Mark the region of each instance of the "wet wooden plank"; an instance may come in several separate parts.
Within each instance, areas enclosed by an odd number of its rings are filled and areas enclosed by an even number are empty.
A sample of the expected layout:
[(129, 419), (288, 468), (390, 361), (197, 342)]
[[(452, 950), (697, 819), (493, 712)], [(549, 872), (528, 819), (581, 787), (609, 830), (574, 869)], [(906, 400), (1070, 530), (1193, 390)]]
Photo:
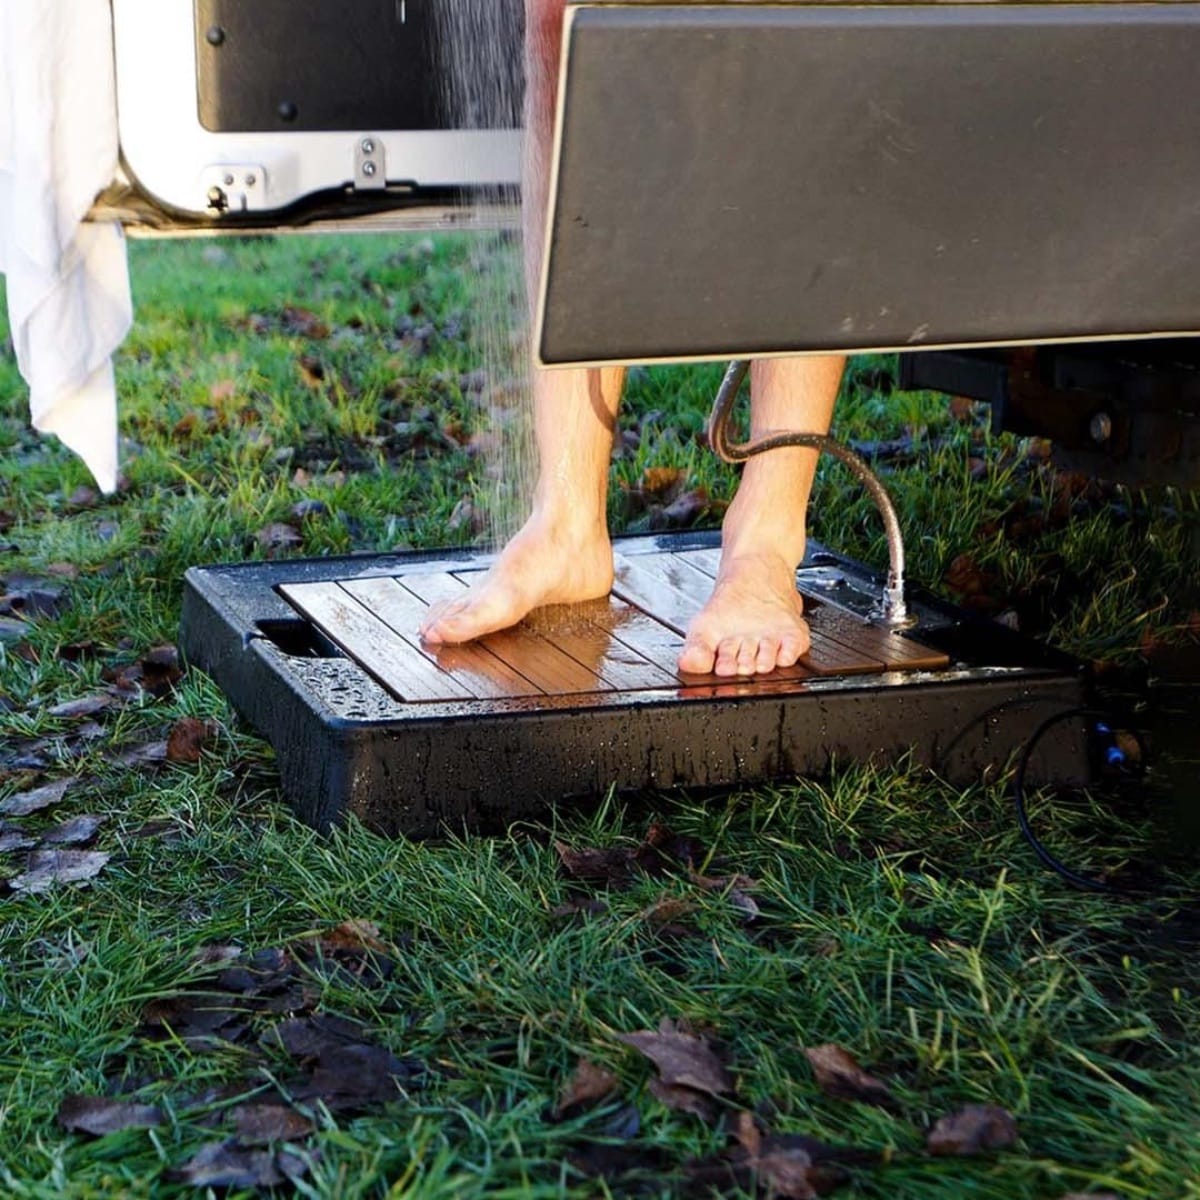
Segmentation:
[[(677, 676), (621, 637), (619, 631), (626, 618), (642, 616), (616, 597), (610, 596), (599, 600), (570, 605), (549, 606), (536, 610), (527, 617), (524, 624), (586, 666), (619, 690), (628, 691), (677, 687), (679, 681)], [(668, 636), (675, 637), (665, 626), (657, 625)]]
[(475, 697), (486, 699), (545, 694), (540, 689), (484, 647), (476, 643), (450, 646), (427, 646), (420, 641), (419, 630), (430, 608), (391, 577), (382, 576), (340, 581), (342, 588), (412, 645), (425, 657), (460, 683)]
[[(682, 632), (707, 600), (714, 580), (699, 564), (712, 561), (712, 551), (692, 551), (684, 553), (621, 559), (616, 592)], [(810, 621), (811, 647), (794, 668), (778, 668), (764, 679), (805, 678), (812, 674), (833, 675), (878, 673), (885, 669), (882, 661), (830, 640)]]
[(949, 657), (943, 652), (925, 647), (918, 642), (900, 635), (879, 624), (865, 622), (854, 614), (826, 602), (813, 607), (810, 613), (810, 622), (815, 621), (829, 637), (862, 653), (882, 659), (889, 670), (909, 670), (940, 669), (949, 665)]
[(672, 628), (615, 595), (608, 597), (608, 610), (605, 627), (618, 640), (648, 660), (657, 664), (677, 682), (686, 678), (676, 672), (676, 663), (684, 639)]
[(280, 593), (365, 669), (402, 700), (424, 702), (475, 699), (470, 691), (431, 661), (350, 595), (337, 582), (282, 584)]
[[(544, 692), (552, 695), (617, 690), (607, 680), (525, 624), (488, 635), (476, 642)], [(461, 577), (448, 573), (416, 573), (397, 576), (398, 583), (428, 605), (455, 598), (468, 587), (472, 573), (466, 571)]]

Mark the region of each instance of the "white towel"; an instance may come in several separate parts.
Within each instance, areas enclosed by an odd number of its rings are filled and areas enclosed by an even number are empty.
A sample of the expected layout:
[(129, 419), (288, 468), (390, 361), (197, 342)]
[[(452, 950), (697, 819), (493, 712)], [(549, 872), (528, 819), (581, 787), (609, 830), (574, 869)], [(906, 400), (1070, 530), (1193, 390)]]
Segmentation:
[(30, 388), (31, 419), (38, 430), (54, 433), (83, 459), (105, 492), (117, 485), (117, 409), (111, 357), (131, 327), (132, 308), (124, 240), (120, 226), (81, 223), (98, 192), (112, 181), (119, 161), (111, 15), (109, 0), (0, 0), (0, 271), (6, 275), (9, 318), (19, 367)]

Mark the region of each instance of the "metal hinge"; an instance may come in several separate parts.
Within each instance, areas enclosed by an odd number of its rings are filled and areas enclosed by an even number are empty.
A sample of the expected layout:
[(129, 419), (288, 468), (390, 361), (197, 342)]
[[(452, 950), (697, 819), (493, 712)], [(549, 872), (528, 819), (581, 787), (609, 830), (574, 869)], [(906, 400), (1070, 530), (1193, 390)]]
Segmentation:
[(265, 170), (261, 164), (242, 163), (238, 164), (211, 164), (201, 172), (201, 186), (204, 192), (206, 206), (212, 214), (241, 213), (267, 208)]
[(387, 187), (386, 154), (384, 144), (378, 136), (367, 134), (356, 139), (354, 159), (354, 183), (356, 188), (362, 190), (379, 190)]

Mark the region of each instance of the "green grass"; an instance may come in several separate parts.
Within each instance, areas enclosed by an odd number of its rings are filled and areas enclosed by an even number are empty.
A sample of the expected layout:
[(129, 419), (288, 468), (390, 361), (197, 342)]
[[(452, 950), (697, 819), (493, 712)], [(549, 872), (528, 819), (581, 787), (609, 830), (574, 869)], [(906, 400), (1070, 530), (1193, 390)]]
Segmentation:
[[(0, 532), (0, 576), (72, 563), (71, 606), (29, 628), (26, 653), (0, 641), (0, 759), (39, 744), (46, 771), (0, 774), (0, 797), (69, 773), (83, 779), (52, 814), (23, 820), (33, 830), (85, 810), (107, 817), (95, 845), (113, 856), (91, 885), (0, 897), (0, 1192), (17, 1200), (192, 1195), (171, 1173), (224, 1130), (207, 1127), (215, 1085), (261, 1086), (274, 1066), (237, 1047), (208, 1051), (138, 1035), (142, 1005), (196, 979), (195, 950), (215, 942), (264, 949), (353, 918), (378, 924), (398, 969), (373, 989), (317, 976), (320, 1008), (370, 1021), (387, 1047), (430, 1066), (426, 1085), (384, 1110), (319, 1119), (302, 1194), (325, 1197), (596, 1196), (610, 1186), (578, 1175), (567, 1161), (634, 1104), (641, 1127), (632, 1145), (676, 1163), (723, 1148), (726, 1132), (665, 1108), (647, 1091), (648, 1065), (615, 1039), (671, 1016), (711, 1029), (737, 1080), (736, 1106), (756, 1108), (772, 1129), (890, 1151), (890, 1166), (857, 1174), (844, 1194), (883, 1198), (1048, 1198), (1092, 1190), (1139, 1198), (1200, 1197), (1200, 983), (1196, 973), (1200, 860), (1176, 822), (1195, 804), (1195, 748), (1176, 732), (1184, 786), (1172, 800), (1145, 793), (1037, 796), (1032, 815), (1054, 847), (1081, 867), (1128, 862), (1153, 883), (1150, 895), (1080, 896), (1040, 867), (1018, 835), (1004, 781), (959, 790), (901, 764), (712, 797), (675, 793), (565, 808), (502, 836), (421, 845), (381, 840), (354, 823), (324, 838), (296, 823), (282, 802), (270, 750), (239, 723), (212, 681), (190, 672), (171, 694), (101, 715), (91, 740), (49, 708), (97, 688), (102, 669), (176, 637), (182, 573), (191, 564), (263, 556), (259, 532), (306, 498), (326, 506), (298, 522), (304, 554), (447, 545), (473, 536), (450, 519), (463, 494), (485, 495), (484, 463), (458, 444), (479, 419), (464, 379), (474, 364), (458, 328), (470, 317), (468, 248), (462, 238), (281, 239), (133, 245), (138, 324), (119, 358), (126, 484), (116, 499), (70, 503), (87, 476), (69, 453), (27, 431), (24, 394), (10, 353), (0, 353)], [(1143, 687), (1147, 652), (1190, 645), (1200, 513), (1194, 496), (1086, 493), (1057, 505), (1064, 481), (1013, 438), (991, 436), (983, 419), (955, 420), (942, 396), (895, 393), (889, 359), (862, 358), (849, 368), (836, 431), (851, 439), (887, 439), (921, 429), (926, 448), (886, 469), (906, 529), (914, 577), (951, 595), (965, 574), (984, 579), (977, 605), (1016, 612), (1024, 629), (1132, 681), (1144, 709), (1160, 705)], [(679, 871), (606, 894), (605, 914), (567, 921), (551, 911), (575, 893), (551, 846), (636, 845), (654, 817), (707, 846), (718, 867), (755, 877), (756, 923)], [(648, 466), (677, 467), (719, 502), (735, 481), (697, 441), (720, 368), (633, 371), (621, 425), (643, 435), (614, 466), (614, 481), (634, 489)], [(1006, 1105), (1020, 1121), (1019, 1145), (993, 1157), (946, 1161), (921, 1154), (925, 1131), (940, 1114), (977, 1100)], [(821, 468), (810, 530), (833, 547), (880, 564), (884, 546), (877, 516), (838, 466)], [(92, 1139), (62, 1132), (53, 1119), (64, 1094), (118, 1089), (166, 1108), (166, 1125)], [(837, 1041), (894, 1087), (895, 1112), (822, 1097), (801, 1051)], [(161, 737), (183, 715), (215, 720), (220, 731), (198, 766), (123, 766), (118, 748)], [(547, 1115), (580, 1055), (615, 1069), (621, 1084), (615, 1100), (563, 1124)], [(645, 914), (664, 893), (690, 902), (690, 937), (663, 938)], [(612, 520), (637, 528), (651, 517), (615, 487)], [(650, 1195), (681, 1193), (661, 1166), (640, 1183)], [(328, 337), (284, 315), (290, 304), (325, 322)], [(0, 878), (20, 869), (17, 854), (0, 856)], [(422, 355), (411, 328), (435, 326)]]

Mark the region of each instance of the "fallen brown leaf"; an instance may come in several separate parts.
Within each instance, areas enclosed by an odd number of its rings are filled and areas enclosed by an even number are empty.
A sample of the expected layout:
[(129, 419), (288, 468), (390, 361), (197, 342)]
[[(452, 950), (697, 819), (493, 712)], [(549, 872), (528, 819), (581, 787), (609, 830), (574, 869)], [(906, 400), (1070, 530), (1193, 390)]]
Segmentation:
[(331, 1111), (357, 1111), (369, 1105), (386, 1103), (399, 1099), (403, 1088), (419, 1083), (424, 1074), (424, 1066), (415, 1060), (398, 1058), (385, 1048), (367, 1043), (350, 1043), (322, 1050), (310, 1080), (293, 1091), (294, 1098), (302, 1102), (319, 1100)]
[(303, 541), (303, 535), (291, 525), (280, 522), (273, 522), (262, 528), (257, 535), (257, 542), (267, 553), (298, 547)]
[(375, 923), (361, 919), (350, 919), (316, 936), (322, 948), (328, 951), (349, 950), (357, 951), (368, 950), (384, 953), (389, 948), (381, 939), (381, 931)]
[(723, 509), (725, 505), (714, 502), (705, 488), (701, 487), (680, 494), (659, 511), (651, 522), (651, 527), (672, 529), (689, 527), (702, 517), (717, 509)]
[(214, 739), (217, 729), (214, 722), (201, 720), (191, 717), (183, 717), (170, 730), (166, 744), (166, 759), (170, 762), (180, 764), (195, 764), (200, 761), (203, 750), (210, 745)]
[(554, 845), (563, 868), (572, 876), (579, 879), (612, 882), (625, 882), (632, 876), (636, 851), (627, 847), (619, 847), (600, 849), (574, 849), (557, 840)]
[(717, 1191), (736, 1189), (753, 1192), (756, 1185), (763, 1195), (788, 1200), (809, 1200), (829, 1193), (846, 1180), (846, 1166), (875, 1166), (882, 1161), (881, 1153), (852, 1147), (830, 1146), (807, 1136), (763, 1133), (749, 1112), (741, 1112), (733, 1130), (739, 1146), (733, 1151), (694, 1161), (686, 1167), (686, 1176), (693, 1184)]
[(619, 1080), (613, 1072), (586, 1059), (580, 1059), (576, 1068), (564, 1086), (554, 1111), (556, 1120), (567, 1120), (593, 1107), (615, 1091)]
[(303, 1177), (308, 1167), (299, 1156), (283, 1152), (277, 1153), (238, 1146), (234, 1140), (206, 1145), (173, 1175), (180, 1181), (197, 1187), (218, 1188), (272, 1188)]
[(837, 1099), (854, 1100), (887, 1107), (896, 1103), (887, 1084), (866, 1072), (849, 1052), (835, 1044), (824, 1044), (805, 1048), (804, 1053), (813, 1069), (818, 1086), (825, 1095)]
[(646, 468), (643, 472), (640, 482), (641, 489), (651, 495), (660, 496), (676, 487), (686, 479), (687, 472), (684, 468), (656, 466)]
[(281, 1103), (253, 1103), (241, 1105), (232, 1110), (238, 1142), (244, 1145), (262, 1145), (277, 1141), (295, 1141), (315, 1131), (315, 1123), (303, 1114)]
[(26, 872), (7, 881), (13, 890), (29, 893), (43, 892), (56, 884), (82, 882), (92, 879), (100, 872), (110, 859), (110, 854), (93, 851), (62, 850), (35, 850), (30, 854)]
[(156, 696), (166, 695), (182, 677), (184, 672), (178, 647), (173, 644), (167, 643), (153, 647), (143, 655), (139, 662), (142, 676), (142, 686)]
[(322, 341), (330, 336), (329, 325), (317, 315), (309, 310), (294, 306), (284, 307), (281, 317), (281, 325), (283, 332)]
[(15, 794), (0, 801), (0, 814), (17, 817), (26, 816), (52, 806), (60, 802), (69, 788), (76, 782), (72, 777), (55, 781), (38, 788)]
[(213, 993), (186, 993), (154, 999), (146, 1003), (142, 1008), (143, 1034), (176, 1038), (186, 1043), (205, 1042), (213, 1038), (236, 1043), (248, 1032), (247, 1019), (252, 1009), (227, 994)]
[(716, 1118), (716, 1108), (710, 1096), (693, 1088), (665, 1083), (661, 1078), (655, 1077), (648, 1082), (648, 1090), (652, 1096), (670, 1110), (686, 1112), (696, 1116), (706, 1123), (711, 1123)]
[(67, 508), (74, 510), (94, 507), (99, 502), (100, 496), (96, 490), (86, 485), (79, 485), (66, 500)]
[(1017, 1123), (1011, 1113), (999, 1106), (988, 1104), (974, 1104), (942, 1117), (927, 1136), (927, 1148), (930, 1154), (941, 1156), (969, 1156), (1010, 1147), (1016, 1142), (1018, 1135)]
[(664, 925), (673, 923), (695, 911), (696, 907), (694, 903), (683, 898), (664, 895), (643, 911), (642, 916), (649, 923), (655, 925)]
[(160, 763), (166, 761), (167, 755), (167, 740), (161, 740), (137, 744), (124, 750), (114, 757), (114, 761), (120, 765), (132, 767)]
[(326, 370), (323, 363), (314, 356), (302, 355), (298, 361), (298, 369), (303, 383), (311, 389), (318, 390), (323, 387), (326, 379)]
[(59, 1125), (69, 1132), (82, 1132), (97, 1136), (132, 1128), (147, 1128), (165, 1123), (165, 1116), (159, 1107), (111, 1098), (76, 1094), (65, 1096), (55, 1117)]
[(92, 716), (116, 704), (116, 697), (110, 692), (97, 692), (52, 706), (47, 712), (48, 716), (60, 718), (79, 718)]
[(281, 1022), (270, 1029), (262, 1038), (263, 1045), (280, 1047), (293, 1058), (299, 1060), (316, 1060), (322, 1055), (352, 1044), (366, 1044), (367, 1028), (360, 1022), (330, 1014), (319, 1014), (307, 1017), (294, 1018)]
[(38, 845), (38, 839), (17, 829), (0, 830), (0, 853), (8, 853), (32, 847)]
[(80, 814), (41, 834), (41, 838), (44, 843), (56, 845), (78, 845), (89, 842), (107, 818), (97, 814)]
[(733, 1080), (719, 1060), (706, 1039), (678, 1030), (670, 1020), (664, 1020), (657, 1031), (643, 1031), (619, 1035), (617, 1040), (634, 1048), (651, 1060), (658, 1069), (660, 1078), (666, 1085), (687, 1087), (716, 1096), (733, 1092)]

